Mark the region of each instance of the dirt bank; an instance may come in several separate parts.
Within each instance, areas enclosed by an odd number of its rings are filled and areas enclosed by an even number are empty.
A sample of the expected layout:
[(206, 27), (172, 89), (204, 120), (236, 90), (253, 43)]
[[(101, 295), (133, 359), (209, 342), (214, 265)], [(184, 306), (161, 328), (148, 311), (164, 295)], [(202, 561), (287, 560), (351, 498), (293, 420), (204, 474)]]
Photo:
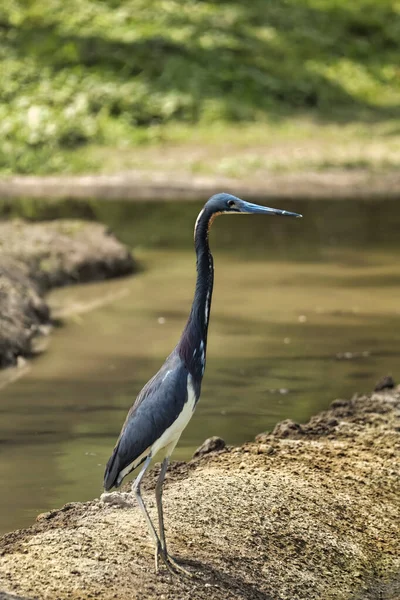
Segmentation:
[(5, 201), (23, 197), (29, 198), (74, 199), (86, 200), (92, 198), (107, 200), (124, 200), (139, 201), (146, 200), (185, 201), (190, 200), (203, 201), (210, 196), (223, 190), (245, 198), (261, 201), (269, 198), (278, 199), (383, 199), (400, 197), (400, 177), (397, 171), (377, 172), (360, 169), (346, 170), (342, 168), (329, 172), (271, 173), (267, 172), (257, 176), (251, 175), (244, 181), (233, 177), (207, 176), (168, 173), (135, 171), (125, 173), (67, 176), (16, 176), (0, 180), (0, 198)]
[[(313, 418), (305, 426), (283, 421), (272, 434), (257, 435), (256, 441), (237, 448), (223, 448), (187, 463), (175, 463), (167, 478), (164, 500), (169, 548), (196, 574), (193, 579), (171, 579), (164, 569), (158, 576), (153, 571), (153, 552), (141, 514), (129, 495), (109, 496), (123, 503), (95, 501), (67, 505), (60, 510), (41, 515), (31, 528), (6, 535), (0, 541), (0, 590), (27, 598), (59, 600), (98, 598), (103, 599), (225, 600), (244, 599), (393, 600), (400, 597), (399, 445), (400, 439), (400, 387), (391, 392), (385, 391), (347, 401), (335, 401), (330, 410)], [(145, 495), (154, 516), (153, 487), (157, 466), (149, 477)]]
[(32, 350), (32, 340), (39, 334), (45, 331), (50, 321), (49, 309), (43, 297), (44, 293), (51, 287), (72, 283), (96, 280), (133, 272), (134, 264), (130, 251), (124, 246), (100, 224), (73, 220), (61, 220), (52, 222), (30, 224), (20, 221), (0, 222), (0, 367), (16, 364), (19, 356), (29, 356)]

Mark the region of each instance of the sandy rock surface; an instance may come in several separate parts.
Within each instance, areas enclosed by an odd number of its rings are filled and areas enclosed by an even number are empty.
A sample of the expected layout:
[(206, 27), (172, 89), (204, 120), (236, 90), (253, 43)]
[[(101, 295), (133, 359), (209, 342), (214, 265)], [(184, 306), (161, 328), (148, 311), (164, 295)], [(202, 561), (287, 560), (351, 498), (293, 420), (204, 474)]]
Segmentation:
[[(394, 600), (400, 598), (400, 521), (399, 517), (400, 409), (400, 388), (346, 400), (336, 400), (329, 411), (319, 414), (302, 426), (288, 422), (279, 425), (273, 434), (260, 434), (254, 441), (236, 449), (217, 444), (215, 449), (188, 463), (175, 463), (168, 474), (165, 487), (164, 506), (169, 549), (194, 574), (193, 579), (173, 577), (163, 568), (155, 575), (153, 552), (144, 521), (127, 487), (104, 502), (99, 499), (86, 503), (74, 503), (41, 516), (31, 528), (7, 534), (0, 541), (0, 591), (27, 598), (45, 600), (84, 600), (91, 598), (126, 600), (232, 600), (237, 599), (260, 600)], [(144, 496), (155, 518), (154, 485), (158, 470), (157, 465), (147, 479)]]
[(33, 338), (44, 331), (50, 320), (49, 309), (43, 297), (44, 292), (52, 287), (71, 283), (97, 280), (129, 273), (134, 270), (134, 262), (128, 249), (122, 244), (101, 224), (74, 220), (60, 220), (42, 223), (27, 223), (19, 220), (0, 222), (0, 367), (15, 365), (19, 356), (28, 356), (31, 351)]

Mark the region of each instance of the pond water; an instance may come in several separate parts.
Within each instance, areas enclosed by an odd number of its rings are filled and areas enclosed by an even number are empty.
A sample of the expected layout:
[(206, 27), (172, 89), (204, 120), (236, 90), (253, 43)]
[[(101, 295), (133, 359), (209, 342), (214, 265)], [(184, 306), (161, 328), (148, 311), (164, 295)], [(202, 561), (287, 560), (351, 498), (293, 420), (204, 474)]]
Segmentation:
[[(398, 379), (400, 347), (400, 206), (396, 201), (364, 202), (267, 202), (271, 205), (303, 213), (303, 220), (249, 216), (220, 217), (214, 225), (211, 237), (216, 273), (209, 339), (207, 368), (200, 403), (175, 452), (174, 459), (189, 459), (197, 446), (208, 436), (219, 435), (232, 445), (246, 441), (287, 417), (302, 422), (337, 398), (371, 390), (381, 376), (390, 373)], [(50, 297), (54, 312), (64, 316), (64, 325), (52, 331), (49, 348), (30, 363), (28, 373), (0, 391), (0, 532), (29, 525), (37, 514), (68, 502), (89, 499), (102, 493), (103, 471), (127, 411), (142, 385), (154, 374), (181, 334), (191, 304), (195, 275), (195, 259), (192, 247), (192, 229), (200, 204), (143, 204), (91, 202), (80, 205), (37, 205), (35, 216), (48, 218), (63, 215), (96, 217), (108, 223), (121, 239), (132, 246), (141, 266), (140, 273), (126, 279), (56, 290)]]

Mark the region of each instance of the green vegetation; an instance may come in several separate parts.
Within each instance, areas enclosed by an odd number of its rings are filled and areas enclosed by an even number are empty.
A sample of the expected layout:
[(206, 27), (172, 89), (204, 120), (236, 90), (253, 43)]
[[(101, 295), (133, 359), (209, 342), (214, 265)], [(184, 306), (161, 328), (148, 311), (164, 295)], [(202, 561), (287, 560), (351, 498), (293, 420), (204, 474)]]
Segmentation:
[(0, 7), (0, 49), (1, 71), (0, 102), (0, 171), (7, 173), (41, 173), (99, 167), (92, 153), (79, 152), (79, 161), (75, 156), (75, 149), (86, 145), (125, 148), (144, 141), (158, 141), (168, 138), (170, 123), (199, 124), (275, 121), (306, 112), (326, 121), (354, 120), (368, 122), (399, 116), (400, 90), (398, 42), (400, 38), (400, 3), (389, 0), (260, 0), (242, 1), (156, 0), (2, 0)]

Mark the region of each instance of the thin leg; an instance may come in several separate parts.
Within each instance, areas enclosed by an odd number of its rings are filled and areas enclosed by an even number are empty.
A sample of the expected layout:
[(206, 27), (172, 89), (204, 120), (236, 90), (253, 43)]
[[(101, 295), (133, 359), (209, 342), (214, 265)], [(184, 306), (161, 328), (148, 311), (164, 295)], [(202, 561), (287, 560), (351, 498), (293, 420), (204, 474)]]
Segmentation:
[(156, 483), (155, 492), (159, 524), (160, 539), (161, 545), (162, 550), (166, 552), (166, 547), (165, 534), (163, 514), (162, 495), (163, 491), (163, 484), (169, 462), (169, 457), (165, 457), (162, 464), (159, 476)]
[[(161, 550), (165, 561), (167, 560), (175, 569), (191, 577), (194, 575), (180, 565), (172, 556), (168, 554), (167, 549), (165, 535), (162, 500), (163, 484), (169, 462), (169, 458), (167, 455), (162, 462), (160, 473), (156, 483), (155, 492), (156, 502), (158, 514), (159, 527)], [(156, 548), (156, 553), (155, 557), (156, 565), (156, 571), (158, 567), (158, 562), (159, 548)]]
[(133, 484), (132, 490), (135, 494), (137, 501), (142, 512), (146, 520), (148, 527), (150, 533), (156, 548), (156, 573), (158, 570), (158, 556), (161, 554), (166, 565), (169, 570), (173, 573), (174, 572), (165, 555), (162, 551), (161, 545), (160, 541), (153, 524), (148, 513), (141, 495), (140, 488), (141, 482), (151, 462), (151, 454), (146, 459), (143, 467)]

